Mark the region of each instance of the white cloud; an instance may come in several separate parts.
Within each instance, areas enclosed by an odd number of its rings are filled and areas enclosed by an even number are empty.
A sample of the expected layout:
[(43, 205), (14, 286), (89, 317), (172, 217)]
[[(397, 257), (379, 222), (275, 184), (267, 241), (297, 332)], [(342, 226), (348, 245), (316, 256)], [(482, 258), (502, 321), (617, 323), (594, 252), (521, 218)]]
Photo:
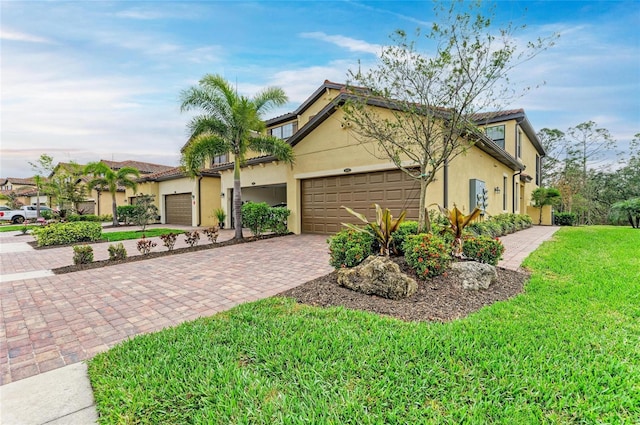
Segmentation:
[(49, 39), (42, 37), (34, 35), (16, 31), (11, 30), (3, 27), (0, 31), (0, 39), (9, 41), (13, 41), (33, 43), (54, 44), (56, 43)]
[(359, 40), (340, 35), (328, 35), (323, 32), (309, 32), (305, 33), (301, 33), (300, 37), (314, 39), (331, 43), (340, 47), (345, 48), (349, 51), (354, 52), (371, 53), (369, 54), (378, 55), (382, 52), (382, 47), (381, 45), (369, 43), (363, 40)]

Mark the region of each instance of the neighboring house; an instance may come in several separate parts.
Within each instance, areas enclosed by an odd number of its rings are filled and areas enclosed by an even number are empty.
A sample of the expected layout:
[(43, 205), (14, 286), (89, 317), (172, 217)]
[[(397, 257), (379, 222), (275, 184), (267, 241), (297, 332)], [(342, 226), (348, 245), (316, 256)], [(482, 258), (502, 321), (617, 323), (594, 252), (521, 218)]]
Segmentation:
[[(108, 215), (112, 215), (112, 201), (111, 194), (107, 191), (95, 188), (86, 193), (87, 197), (86, 201), (79, 203), (78, 210), (85, 214)], [(139, 170), (142, 176), (172, 169), (174, 167), (131, 160), (123, 161), (119, 161), (99, 160), (115, 170), (125, 167), (133, 167)], [(125, 187), (117, 187), (116, 198), (116, 203), (118, 206), (127, 205), (129, 200)], [(73, 165), (69, 163), (59, 163), (49, 177), (53, 178), (56, 173), (69, 171)], [(86, 185), (91, 179), (85, 176), (80, 176), (78, 181), (80, 181)], [(141, 193), (139, 187), (136, 193)]]
[[(47, 196), (43, 195), (37, 196), (37, 191), (35, 182), (33, 178), (16, 178), (8, 177), (6, 178), (0, 178), (0, 193), (7, 196), (13, 192), (15, 192), (18, 197), (18, 201), (25, 205), (35, 205), (39, 202), (40, 204), (47, 205), (49, 200)], [(0, 205), (7, 205), (8, 201), (6, 200), (0, 200)]]
[(138, 187), (135, 192), (127, 188), (127, 198), (130, 204), (135, 204), (137, 195), (142, 194), (153, 195), (163, 224), (178, 224), (192, 226), (212, 226), (218, 223), (212, 211), (221, 207), (221, 200), (220, 177), (219, 173), (203, 170), (196, 178), (189, 178), (178, 166), (166, 170), (141, 176), (138, 180)]
[[(293, 112), (266, 121), (268, 133), (287, 140), (294, 149), (295, 163), (291, 165), (281, 163), (271, 156), (261, 156), (248, 159), (241, 173), (242, 197), (244, 201), (266, 202), (272, 205), (285, 204), (291, 211), (288, 228), (295, 233), (332, 233), (340, 231), (342, 222), (353, 221), (353, 217), (340, 207), (344, 205), (373, 217), (372, 202), (391, 209), (394, 216), (407, 209), (409, 219), (418, 219), (419, 183), (400, 171), (388, 160), (378, 159), (370, 153), (376, 147), (375, 143), (364, 145), (358, 142), (339, 108), (351, 96), (342, 84), (326, 81)], [(429, 187), (427, 204), (454, 205), (467, 213), (475, 207), (478, 194), (485, 194), (487, 201), (486, 211), (490, 215), (511, 212), (534, 215), (529, 205), (532, 191), (539, 186), (540, 159), (545, 153), (523, 110), (519, 109), (491, 114), (479, 114), (477, 123), (486, 128), (486, 138), (472, 147), (467, 153), (454, 159)], [(220, 173), (221, 206), (227, 212), (228, 224), (232, 225), (233, 164), (227, 157), (219, 157), (205, 171)]]

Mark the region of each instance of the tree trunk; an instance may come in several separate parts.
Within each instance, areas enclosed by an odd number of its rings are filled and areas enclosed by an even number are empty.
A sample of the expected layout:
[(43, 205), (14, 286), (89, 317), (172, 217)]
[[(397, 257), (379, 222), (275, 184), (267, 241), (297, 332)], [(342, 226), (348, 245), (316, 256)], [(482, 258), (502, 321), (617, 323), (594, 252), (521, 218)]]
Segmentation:
[(233, 206), (233, 210), (235, 229), (235, 234), (234, 238), (239, 240), (243, 239), (242, 226), (242, 199), (241, 192), (240, 169), (240, 160), (238, 155), (235, 155), (234, 164), (234, 183)]
[(427, 210), (426, 209), (426, 201), (427, 189), (428, 185), (424, 178), (420, 178), (420, 193), (419, 208), (418, 227), (419, 231), (425, 231), (430, 232), (431, 230), (430, 222)]
[(116, 198), (116, 194), (114, 191), (112, 194), (111, 192), (112, 198), (112, 208), (113, 222), (113, 226), (117, 227), (119, 224), (117, 216), (117, 209)]

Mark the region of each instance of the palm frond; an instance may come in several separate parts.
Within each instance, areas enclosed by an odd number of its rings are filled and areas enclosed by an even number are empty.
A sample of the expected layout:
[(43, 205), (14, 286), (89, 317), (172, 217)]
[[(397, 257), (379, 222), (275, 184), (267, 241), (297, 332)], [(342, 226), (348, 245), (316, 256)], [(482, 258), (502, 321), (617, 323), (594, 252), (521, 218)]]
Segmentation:
[(192, 139), (184, 151), (181, 158), (181, 165), (188, 174), (193, 177), (205, 166), (205, 162), (213, 157), (225, 154), (232, 150), (228, 142), (216, 135), (208, 134), (202, 134)]
[(250, 137), (248, 146), (251, 150), (265, 154), (274, 155), (277, 159), (292, 165), (294, 161), (294, 155), (292, 147), (285, 141), (276, 137), (267, 135), (260, 135), (259, 137)]
[(288, 102), (288, 98), (283, 89), (279, 87), (268, 87), (263, 90), (254, 96), (253, 103), (259, 115), (267, 112), (278, 106), (282, 106)]

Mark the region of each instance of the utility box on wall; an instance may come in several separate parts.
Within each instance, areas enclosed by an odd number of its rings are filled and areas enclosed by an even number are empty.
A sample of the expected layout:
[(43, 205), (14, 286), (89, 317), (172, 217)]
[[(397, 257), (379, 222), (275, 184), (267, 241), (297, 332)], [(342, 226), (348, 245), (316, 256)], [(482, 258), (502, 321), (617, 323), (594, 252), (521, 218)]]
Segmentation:
[(483, 216), (485, 214), (488, 207), (488, 191), (487, 193), (485, 182), (481, 180), (477, 179), (469, 179), (469, 214), (476, 207), (481, 208)]

